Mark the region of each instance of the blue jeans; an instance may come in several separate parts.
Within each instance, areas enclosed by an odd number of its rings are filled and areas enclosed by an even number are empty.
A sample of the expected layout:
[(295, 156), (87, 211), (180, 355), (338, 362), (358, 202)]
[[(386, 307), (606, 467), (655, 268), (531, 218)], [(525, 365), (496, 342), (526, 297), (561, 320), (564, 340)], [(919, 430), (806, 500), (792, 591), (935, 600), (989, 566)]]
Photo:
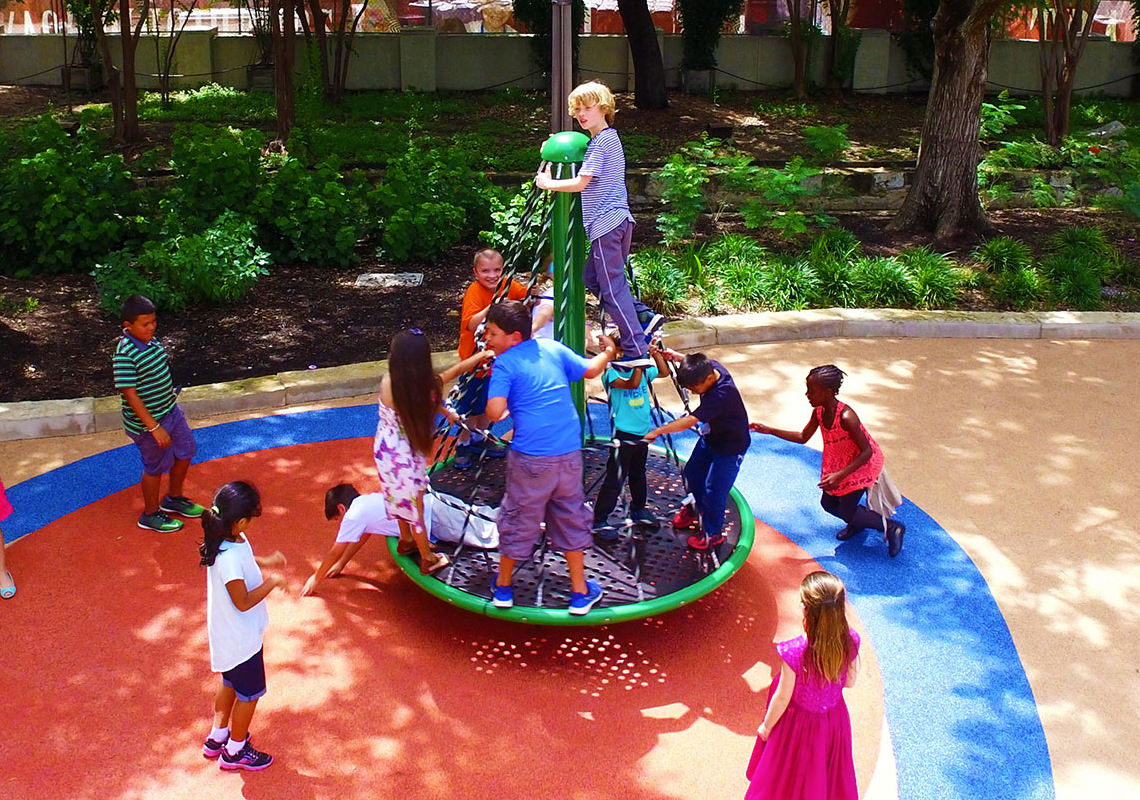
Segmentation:
[(723, 527), (728, 497), (739, 471), (744, 455), (725, 455), (715, 452), (702, 438), (697, 443), (684, 468), (684, 475), (689, 488), (692, 493), (706, 533), (710, 537), (719, 535)]

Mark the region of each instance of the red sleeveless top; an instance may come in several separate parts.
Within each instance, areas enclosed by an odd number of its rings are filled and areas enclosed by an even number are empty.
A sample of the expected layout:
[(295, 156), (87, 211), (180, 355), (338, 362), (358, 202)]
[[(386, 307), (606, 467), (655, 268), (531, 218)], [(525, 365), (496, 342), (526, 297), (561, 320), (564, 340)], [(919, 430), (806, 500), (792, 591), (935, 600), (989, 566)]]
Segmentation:
[[(823, 445), (821, 477), (844, 469), (859, 455), (860, 449), (841, 424), (841, 415), (846, 406), (842, 401), (838, 401), (831, 429), (826, 427), (823, 420), (823, 406), (817, 407), (815, 411), (823, 439)], [(846, 477), (837, 488), (825, 491), (832, 496), (842, 496), (861, 489), (867, 489), (876, 482), (883, 468), (884, 459), (881, 449), (877, 443), (868, 433), (860, 420), (860, 428), (870, 444), (873, 453), (871, 459), (857, 470)]]

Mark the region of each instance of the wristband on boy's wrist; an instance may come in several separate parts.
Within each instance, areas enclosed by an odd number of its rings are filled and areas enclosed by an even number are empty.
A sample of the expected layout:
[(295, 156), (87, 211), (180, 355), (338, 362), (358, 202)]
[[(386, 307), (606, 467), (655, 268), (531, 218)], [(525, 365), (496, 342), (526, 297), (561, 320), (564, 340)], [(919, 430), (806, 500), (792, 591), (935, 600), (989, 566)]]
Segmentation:
[(147, 432), (153, 433), (155, 431), (160, 427), (161, 427), (160, 423), (156, 422), (154, 426), (150, 428), (146, 428)]

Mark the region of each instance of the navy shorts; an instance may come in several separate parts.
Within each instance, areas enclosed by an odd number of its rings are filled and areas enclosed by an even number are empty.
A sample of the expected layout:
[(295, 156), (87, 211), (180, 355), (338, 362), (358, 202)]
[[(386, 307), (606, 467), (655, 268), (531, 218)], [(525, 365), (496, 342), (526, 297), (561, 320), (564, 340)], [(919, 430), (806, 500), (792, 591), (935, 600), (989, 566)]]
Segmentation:
[(455, 404), (455, 412), (460, 416), (464, 417), (477, 416), (485, 413), (488, 396), (490, 374), (470, 378), (464, 393)]
[(170, 437), (172, 443), (165, 448), (160, 448), (152, 433), (145, 431), (139, 435), (126, 430), (126, 435), (134, 442), (139, 449), (143, 464), (144, 473), (152, 476), (165, 474), (170, 471), (176, 460), (191, 459), (197, 452), (195, 440), (180, 406), (176, 404), (162, 419), (157, 421)]
[(222, 672), (222, 684), (234, 690), (238, 700), (245, 702), (250, 702), (259, 698), (266, 693), (266, 681), (262, 648), (254, 655), (244, 662), (229, 670)]

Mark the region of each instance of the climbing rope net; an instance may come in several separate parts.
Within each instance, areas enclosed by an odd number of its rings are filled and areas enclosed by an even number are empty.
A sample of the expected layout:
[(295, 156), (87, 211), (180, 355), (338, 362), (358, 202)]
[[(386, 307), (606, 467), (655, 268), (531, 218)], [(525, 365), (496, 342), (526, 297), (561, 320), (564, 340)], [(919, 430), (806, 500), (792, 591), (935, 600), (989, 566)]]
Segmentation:
[[(458, 379), (443, 402), (457, 421), (441, 417), (437, 428), (430, 489), (435, 509), (445, 505), (452, 515), (463, 515), (457, 541), (439, 541), (437, 546), (452, 560), (448, 568), (429, 577), (409, 568), (410, 560), (397, 559), (408, 575), (436, 596), (472, 611), (525, 623), (595, 625), (640, 618), (667, 611), (697, 599), (726, 581), (745, 560), (752, 544), (754, 519), (742, 497), (734, 490), (725, 517), (723, 544), (703, 550), (691, 549), (686, 542), (689, 531), (673, 531), (672, 516), (690, 497), (678, 451), (670, 434), (649, 450), (646, 467), (649, 518), (629, 519), (628, 490), (617, 457), (618, 481), (625, 488), (615, 510), (602, 528), (613, 541), (599, 541), (585, 553), (586, 574), (604, 587), (604, 597), (589, 615), (573, 616), (566, 612), (571, 588), (564, 558), (550, 551), (544, 540), (530, 561), (517, 563), (514, 579), (515, 607), (498, 609), (490, 603), (490, 585), (498, 565), (497, 552), (468, 534), (469, 527), (495, 521), (492, 512), (504, 497), (506, 459), (490, 457), (488, 447), (472, 448), (474, 459), (469, 468), (459, 469), (453, 463), (461, 429), (498, 447), (510, 447), (505, 431), (510, 419), (484, 430), (454, 413), (490, 378), (491, 358)], [(573, 233), (552, 237), (553, 202), (549, 194), (531, 185), (518, 226), (504, 255), (504, 269), (491, 302), (507, 298), (512, 280), (526, 287), (529, 306), (538, 300), (533, 290), (545, 270), (545, 255), (554, 239), (566, 239), (561, 291), (555, 293), (554, 336), (562, 342), (571, 324), (567, 307), (574, 279), (581, 280), (581, 264), (572, 266)], [(646, 441), (615, 438), (609, 381), (601, 381), (606, 396), (588, 397), (581, 419), (586, 498), (595, 498), (612, 451)], [(651, 381), (647, 381), (654, 427), (673, 418), (663, 407)], [(679, 383), (672, 360), (663, 361), (687, 415), (690, 411), (687, 391)], [(576, 176), (578, 163), (553, 163), (555, 178)], [(574, 192), (568, 226), (580, 225), (580, 195)], [(485, 322), (474, 332), (478, 350), (486, 348)], [(634, 275), (627, 264), (631, 288), (637, 293)], [(523, 234), (537, 230), (537, 242)], [(598, 326), (605, 324), (600, 304)]]

